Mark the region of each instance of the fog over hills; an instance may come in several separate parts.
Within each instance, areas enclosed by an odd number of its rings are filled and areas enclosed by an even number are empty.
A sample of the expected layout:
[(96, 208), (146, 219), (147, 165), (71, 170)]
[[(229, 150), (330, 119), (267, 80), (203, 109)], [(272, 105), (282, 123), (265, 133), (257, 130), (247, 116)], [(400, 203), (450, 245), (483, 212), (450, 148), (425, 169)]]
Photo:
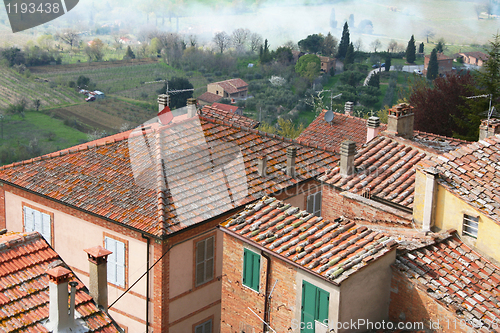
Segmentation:
[[(65, 27), (71, 27), (81, 30), (90, 30), (103, 25), (119, 25), (122, 33), (136, 34), (142, 29), (153, 28), (190, 35), (197, 35), (200, 42), (210, 42), (215, 32), (224, 31), (229, 33), (238, 28), (247, 28), (270, 40), (271, 48), (275, 48), (289, 40), (296, 42), (313, 33), (327, 34), (330, 30), (335, 37), (340, 38), (342, 24), (350, 20), (351, 40), (362, 39), (363, 49), (368, 50), (370, 42), (378, 38), (384, 47), (392, 39), (404, 43), (412, 33), (418, 41), (424, 40), (429, 32), (434, 34), (433, 39), (444, 38), (447, 43), (462, 44), (485, 44), (497, 30), (499, 21), (492, 16), (488, 20), (487, 9), (482, 1), (436, 0), (422, 0), (412, 1), (404, 0), (306, 1), (229, 1), (155, 0), (137, 1), (127, 0), (123, 1), (113, 0), (98, 1), (94, 0), (80, 0), (79, 4), (67, 14), (42, 26), (23, 32), (24, 36), (8, 33), (8, 23), (4, 7), (0, 12), (0, 17), (6, 24), (0, 29), (0, 45), (17, 40), (21, 41), (36, 33), (53, 33)], [(497, 13), (497, 1), (492, 1), (491, 13)], [(372, 29), (367, 28), (367, 23), (372, 23)]]

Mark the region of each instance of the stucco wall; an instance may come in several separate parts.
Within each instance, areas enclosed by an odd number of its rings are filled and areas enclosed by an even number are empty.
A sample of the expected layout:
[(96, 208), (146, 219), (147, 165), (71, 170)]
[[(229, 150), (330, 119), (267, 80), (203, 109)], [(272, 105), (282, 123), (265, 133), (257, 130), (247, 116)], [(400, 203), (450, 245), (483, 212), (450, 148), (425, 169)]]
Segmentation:
[[(482, 253), (494, 258), (495, 260), (500, 261), (500, 246), (498, 246), (498, 239), (500, 239), (500, 225), (488, 217), (480, 211), (474, 208), (446, 188), (438, 182), (436, 194), (436, 200), (433, 223), (434, 227), (440, 230), (444, 230), (455, 229), (460, 234), (463, 241), (469, 245), (475, 247)], [(421, 171), (417, 170), (414, 207), (414, 219), (416, 223), (421, 226), (423, 213), (425, 186), (425, 176)], [(463, 214), (479, 216), (479, 223), (478, 238), (476, 239), (462, 234), (463, 224)]]
[[(396, 251), (393, 250), (382, 257), (370, 263), (341, 283), (340, 290), (340, 321), (344, 327), (337, 332), (361, 332), (371, 328), (366, 326), (350, 326), (351, 321), (365, 320), (366, 323), (380, 323), (384, 321), (387, 323), (390, 299), (390, 288), (392, 272), (390, 266), (395, 261)], [(350, 325), (344, 325), (347, 321)]]

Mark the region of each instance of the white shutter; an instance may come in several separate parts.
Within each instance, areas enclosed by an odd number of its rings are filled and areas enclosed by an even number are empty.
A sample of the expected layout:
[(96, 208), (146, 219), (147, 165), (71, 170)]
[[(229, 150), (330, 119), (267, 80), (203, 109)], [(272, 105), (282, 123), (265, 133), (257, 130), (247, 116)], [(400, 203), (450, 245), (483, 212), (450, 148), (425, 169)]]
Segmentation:
[(26, 232), (30, 232), (35, 230), (34, 227), (34, 220), (33, 211), (32, 209), (28, 207), (24, 207), (25, 214), (24, 219), (25, 226), (24, 224), (25, 230)]
[(112, 251), (112, 253), (108, 256), (107, 273), (107, 278), (108, 282), (116, 284), (116, 242), (113, 238), (105, 237), (105, 248), (110, 251)]
[(51, 244), (51, 222), (50, 215), (43, 213), (41, 213), (42, 225), (41, 233), (42, 235), (49, 244)]
[(34, 230), (42, 234), (42, 219), (41, 212), (34, 210), (33, 209), (34, 215)]
[(116, 263), (116, 283), (121, 286), (125, 287), (125, 245), (123, 242), (115, 241), (116, 245), (117, 254)]

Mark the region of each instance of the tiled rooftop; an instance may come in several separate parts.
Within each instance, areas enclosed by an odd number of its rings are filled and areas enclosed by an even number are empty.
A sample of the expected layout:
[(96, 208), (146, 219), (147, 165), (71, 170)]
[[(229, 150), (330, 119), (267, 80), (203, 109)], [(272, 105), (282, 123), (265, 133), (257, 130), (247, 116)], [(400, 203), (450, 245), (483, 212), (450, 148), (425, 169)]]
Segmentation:
[(223, 223), (223, 227), (256, 243), (272, 251), (278, 255), (288, 259), (338, 284), (360, 269), (394, 249), (396, 245), (395, 241), (383, 234), (375, 232), (363, 226), (358, 226), (353, 222), (339, 218), (332, 222), (308, 213), (272, 197), (264, 197), (257, 202), (249, 205), (242, 212), (237, 214)]
[[(156, 147), (156, 133), (149, 133), (142, 137), (140, 132), (136, 137), (104, 143), (94, 146), (82, 147), (78, 150), (69, 149), (59, 152), (58, 156), (51, 155), (13, 164), (0, 168), (0, 179), (75, 207), (110, 219), (136, 229), (158, 236), (169, 234), (259, 198), (263, 195), (273, 193), (320, 174), (333, 167), (337, 158), (331, 153), (298, 144), (291, 140), (249, 129), (244, 129), (201, 116), (192, 118), (170, 126), (164, 126), (160, 132), (164, 174), (168, 183), (166, 189), (164, 183), (157, 184), (156, 170), (160, 147)], [(294, 179), (285, 174), (287, 146), (297, 146), (296, 171), (297, 175)], [(267, 177), (259, 176), (257, 170), (257, 157), (264, 155), (268, 158)], [(143, 144), (134, 146), (131, 159), (130, 148), (134, 141)]]
[(213, 85), (217, 85), (221, 86), (224, 90), (226, 92), (230, 94), (233, 94), (246, 89), (249, 86), (246, 82), (239, 78), (236, 78), (212, 83)]
[(454, 151), (426, 160), (423, 164), (424, 167), (433, 167), (437, 169), (440, 175), (439, 182), (458, 195), (472, 206), (486, 214), (496, 221), (500, 223), (500, 136), (496, 135), (460, 148)]
[(205, 92), (197, 98), (197, 99), (211, 104), (223, 98), (222, 96), (209, 92)]
[(436, 150), (441, 153), (449, 152), (455, 150), (460, 147), (471, 143), (464, 140), (428, 133), (415, 130), (412, 140), (413, 141), (419, 144)]
[[(20, 234), (9, 233), (0, 237), (0, 332), (49, 332), (42, 323), (49, 317), (49, 280), (46, 270), (63, 263), (58, 255), (37, 232)], [(97, 309), (92, 299), (85, 290), (85, 286), (72, 274), (71, 280), (78, 283), (76, 294), (76, 310), (84, 321), (90, 332), (100, 332), (104, 333), (119, 332), (108, 315)]]
[(220, 103), (213, 103), (212, 106), (213, 107), (217, 109), (222, 110), (228, 112), (234, 113), (238, 108), (238, 106), (236, 105), (232, 105)]
[(362, 194), (364, 190), (370, 189), (370, 196), (375, 196), (411, 208), (413, 207), (415, 172), (415, 165), (424, 158), (426, 154), (411, 146), (400, 143), (390, 138), (382, 136), (378, 136), (373, 139), (356, 154), (354, 164), (357, 172), (347, 177), (342, 177), (338, 166), (327, 172), (320, 179), (339, 188), (353, 193)]
[[(316, 146), (326, 150), (339, 152), (341, 142), (348, 139), (356, 142), (358, 147), (366, 143), (367, 137), (367, 119), (351, 116), (341, 113), (334, 112), (334, 118), (330, 125), (324, 119), (326, 110), (323, 111), (301, 134), (297, 139), (298, 142), (313, 146)], [(387, 126), (386, 124), (380, 124), (380, 131), (385, 130)]]
[(455, 314), (462, 316), (467, 322), (477, 324), (495, 322), (500, 323), (500, 268), (483, 258), (466, 245), (455, 234), (440, 242), (397, 256), (395, 267), (405, 273), (414, 283), (423, 287), (431, 297), (435, 299)]
[(257, 121), (242, 115), (235, 114), (234, 112), (238, 106), (233, 106), (233, 112), (220, 108), (221, 104), (214, 103), (214, 105), (210, 106), (205, 106), (199, 111), (204, 117), (219, 120), (242, 127), (251, 128), (256, 128), (261, 124)]

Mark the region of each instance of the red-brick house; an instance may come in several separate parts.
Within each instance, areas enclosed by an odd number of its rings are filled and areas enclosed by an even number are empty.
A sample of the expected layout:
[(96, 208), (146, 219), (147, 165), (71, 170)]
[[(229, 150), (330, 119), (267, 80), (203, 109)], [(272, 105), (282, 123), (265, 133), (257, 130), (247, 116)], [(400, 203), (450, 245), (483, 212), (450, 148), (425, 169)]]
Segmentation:
[(222, 266), (222, 235), (216, 228), (218, 224), (264, 194), (276, 196), (305, 209), (310, 201), (316, 199), (320, 188), (314, 177), (332, 167), (337, 158), (330, 152), (302, 145), (296, 142), (212, 118), (208, 115), (194, 115), (188, 109), (188, 116), (167, 125), (160, 124), (156, 119), (135, 130), (48, 155), (2, 167), (0, 171), (0, 227), (15, 231), (38, 230), (86, 285), (89, 280), (89, 265), (84, 250), (99, 245), (113, 252), (108, 259), (108, 278), (109, 312), (118, 323), (132, 332), (156, 331), (161, 332), (219, 331)]
[(424, 323), (424, 329), (442, 332), (479, 332), (497, 332), (500, 327), (500, 269), (497, 264), (492, 263), (463, 243), (458, 235), (452, 231), (448, 237), (434, 244), (399, 254), (393, 267), (393, 274), (391, 288), (391, 299), (389, 315), (392, 321)]
[[(438, 68), (438, 74), (441, 75), (448, 73), (453, 71), (453, 58), (445, 55), (442, 53), (438, 52), (437, 54)], [(424, 62), (424, 66), (423, 75), (426, 75), (428, 66), (430, 59), (430, 55), (425, 55)]]
[(337, 332), (352, 332), (373, 329), (368, 322), (372, 325), (388, 319), (391, 272), (390, 266), (395, 260), (397, 242), (387, 236), (356, 225), (353, 221), (340, 218), (330, 221), (273, 198), (265, 197), (254, 203), (246, 206), (245, 210), (222, 223), (220, 228), (223, 232), (223, 259), (221, 332), (330, 332), (330, 328)]
[[(67, 333), (69, 328), (76, 332), (118, 333), (122, 332), (110, 316), (96, 306), (86, 288), (73, 272), (69, 270), (62, 259), (38, 232), (18, 233), (9, 232), (0, 236), (0, 331), (5, 332), (53, 332), (56, 328)], [(72, 305), (68, 314), (68, 307), (69, 299)], [(75, 285), (68, 288), (68, 283)]]
[(482, 52), (476, 51), (472, 52), (460, 52), (457, 57), (461, 57), (463, 61), (464, 64), (471, 65), (479, 67), (482, 67), (484, 63), (485, 62), (489, 59), (489, 55), (486, 54)]

